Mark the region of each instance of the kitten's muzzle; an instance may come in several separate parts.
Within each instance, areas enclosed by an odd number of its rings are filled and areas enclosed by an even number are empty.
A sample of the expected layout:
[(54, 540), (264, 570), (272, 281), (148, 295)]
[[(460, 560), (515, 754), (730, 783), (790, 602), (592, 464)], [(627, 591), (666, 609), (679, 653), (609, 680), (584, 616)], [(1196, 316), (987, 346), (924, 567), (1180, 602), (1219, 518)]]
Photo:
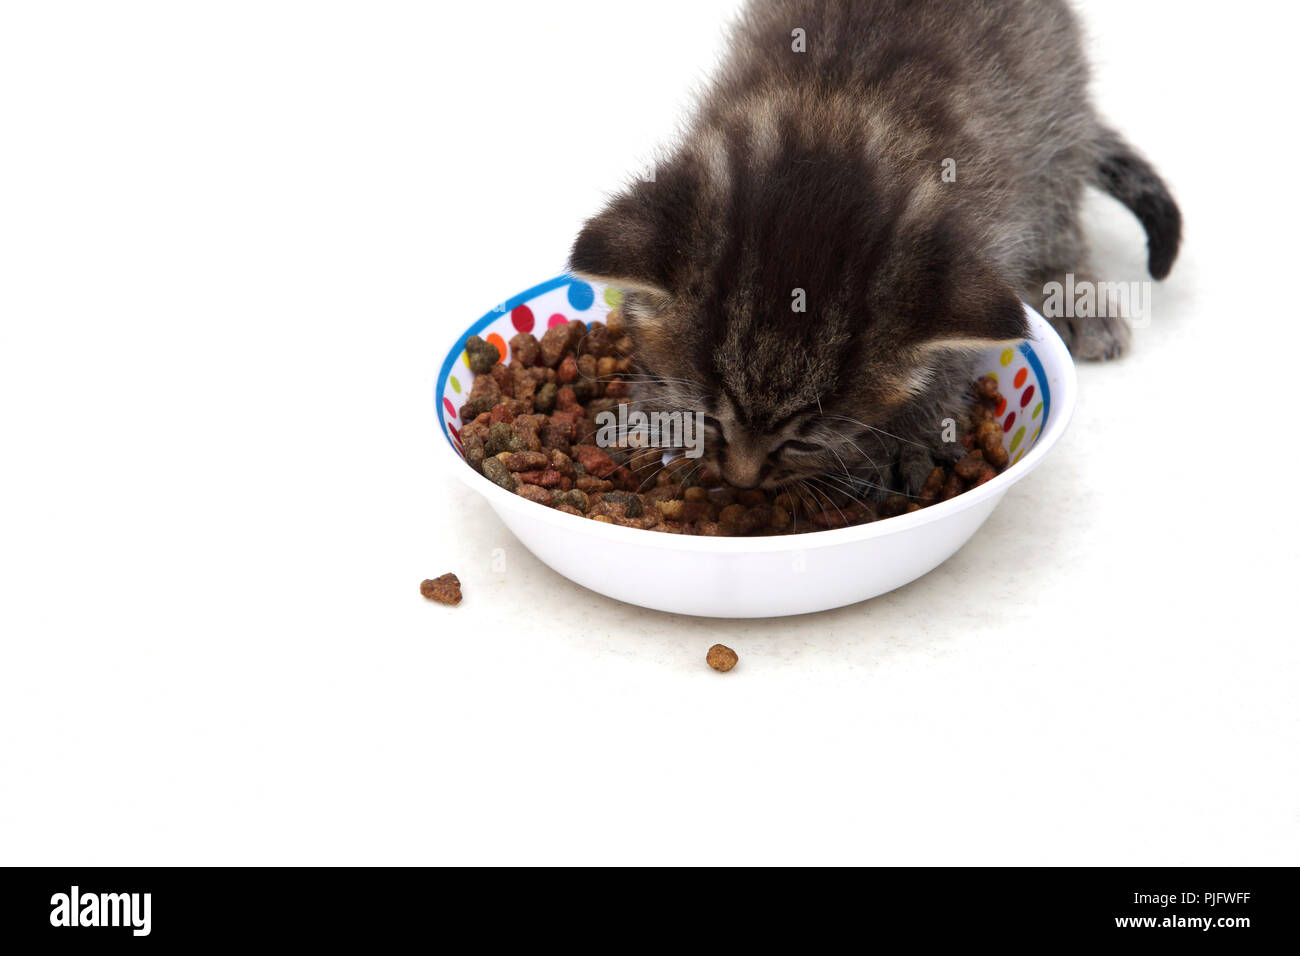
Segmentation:
[(750, 456), (737, 455), (727, 447), (722, 447), (715, 450), (719, 472), (727, 483), (738, 489), (751, 489), (759, 487), (772, 471), (772, 462), (765, 457), (757, 458)]

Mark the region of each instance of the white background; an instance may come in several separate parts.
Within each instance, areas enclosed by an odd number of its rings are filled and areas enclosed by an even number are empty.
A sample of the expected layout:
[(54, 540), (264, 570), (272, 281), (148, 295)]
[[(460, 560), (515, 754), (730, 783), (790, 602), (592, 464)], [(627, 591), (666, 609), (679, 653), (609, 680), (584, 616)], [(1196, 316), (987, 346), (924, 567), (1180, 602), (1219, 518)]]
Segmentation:
[[(556, 3), (240, 3), (5, 4), (0, 31), (0, 862), (35, 864), (686, 862), (1300, 864), (1300, 653), (1296, 646), (1297, 470), (1293, 12), (1283, 3), (1090, 2), (1083, 6), (1103, 110), (1165, 173), (1186, 213), (1186, 249), (1127, 360), (1081, 369), (1081, 402), (1071, 432), (960, 554), (918, 583), (866, 604), (795, 620), (692, 620), (618, 605), (558, 578), (515, 543), (482, 502), (438, 470), (431, 393), (437, 364), (454, 334), (501, 299), (559, 272), (578, 224), (668, 136), (716, 51), (734, 0)], [(1102, 276), (1144, 278), (1144, 236), (1126, 211), (1099, 197), (1090, 209)], [(422, 601), (418, 581), (450, 569), (461, 575), (467, 597), (456, 610)], [(740, 652), (738, 669), (719, 676), (702, 659), (715, 640)], [(505, 573), (490, 568), (494, 547), (506, 549)]]

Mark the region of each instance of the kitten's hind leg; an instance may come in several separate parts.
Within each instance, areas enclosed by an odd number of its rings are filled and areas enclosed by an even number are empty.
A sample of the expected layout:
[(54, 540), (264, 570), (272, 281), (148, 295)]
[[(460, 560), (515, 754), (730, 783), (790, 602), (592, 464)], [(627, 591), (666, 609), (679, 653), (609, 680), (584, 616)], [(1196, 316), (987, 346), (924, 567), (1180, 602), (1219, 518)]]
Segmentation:
[(1064, 270), (1041, 270), (1024, 291), (1025, 299), (1046, 318), (1064, 341), (1074, 358), (1084, 360), (1108, 360), (1120, 357), (1128, 351), (1132, 336), (1131, 327), (1120, 303), (1115, 298), (1108, 284), (1099, 283), (1090, 273), (1068, 273)]
[[(1107, 360), (1119, 357), (1129, 349), (1132, 331), (1121, 312), (1108, 301), (1102, 309), (1095, 295), (1101, 288), (1087, 269), (1088, 247), (1079, 212), (1083, 191), (1082, 182), (1071, 176), (1058, 181), (1058, 192), (1046, 208), (1050, 210), (1032, 234), (1028, 273), (1021, 291), (1025, 300), (1044, 316), (1062, 338), (1074, 357), (1081, 360)], [(1082, 161), (1091, 164), (1091, 157), (1086, 155)]]

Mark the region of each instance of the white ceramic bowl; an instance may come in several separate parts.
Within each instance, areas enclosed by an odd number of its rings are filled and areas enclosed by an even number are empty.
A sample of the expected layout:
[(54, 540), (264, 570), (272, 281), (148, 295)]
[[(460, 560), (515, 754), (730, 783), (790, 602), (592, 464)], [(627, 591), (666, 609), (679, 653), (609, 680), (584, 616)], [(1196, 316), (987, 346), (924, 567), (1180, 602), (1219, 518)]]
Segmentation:
[(869, 599), (911, 582), (940, 565), (966, 543), (1011, 488), (1038, 465), (1067, 428), (1076, 398), (1076, 375), (1066, 346), (1043, 318), (1026, 306), (1033, 337), (1016, 349), (992, 349), (982, 358), (977, 371), (998, 376), (1007, 404), (1000, 414), (1013, 464), (993, 481), (920, 511), (860, 526), (794, 535), (747, 538), (682, 536), (622, 527), (562, 513), (507, 492), (467, 466), (461, 456), (456, 411), (466, 398), (472, 376), (464, 362), (464, 341), (474, 333), (495, 342), (504, 355), (509, 338), (521, 330), (541, 334), (549, 324), (572, 319), (599, 320), (622, 299), (618, 291), (562, 275), (511, 298), (475, 322), (452, 342), (442, 362), (435, 397), (447, 471), (478, 492), (525, 546), (552, 569), (584, 587), (628, 603), (673, 613), (732, 618), (785, 616), (825, 610)]

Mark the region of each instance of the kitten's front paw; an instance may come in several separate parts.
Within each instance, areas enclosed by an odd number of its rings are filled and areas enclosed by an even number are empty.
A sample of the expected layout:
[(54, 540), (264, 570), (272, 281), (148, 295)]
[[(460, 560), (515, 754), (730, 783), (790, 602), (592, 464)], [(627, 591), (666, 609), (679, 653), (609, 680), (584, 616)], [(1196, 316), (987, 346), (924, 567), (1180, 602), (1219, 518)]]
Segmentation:
[(938, 463), (933, 455), (927, 450), (919, 448), (910, 448), (900, 455), (897, 466), (899, 485), (898, 491), (911, 498), (918, 496), (928, 477)]

